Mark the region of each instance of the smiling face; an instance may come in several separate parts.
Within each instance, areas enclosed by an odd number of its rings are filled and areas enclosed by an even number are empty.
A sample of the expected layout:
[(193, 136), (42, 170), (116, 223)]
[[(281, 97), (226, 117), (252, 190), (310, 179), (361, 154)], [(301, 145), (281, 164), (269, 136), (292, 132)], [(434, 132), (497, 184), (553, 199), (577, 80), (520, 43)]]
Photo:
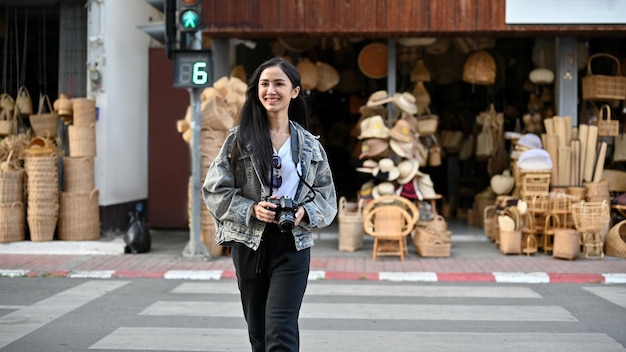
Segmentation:
[(299, 86), (294, 87), (288, 77), (279, 66), (272, 66), (263, 70), (260, 76), (258, 88), (258, 98), (269, 114), (275, 114), (281, 112), (287, 113), (291, 100), (297, 97), (300, 90)]

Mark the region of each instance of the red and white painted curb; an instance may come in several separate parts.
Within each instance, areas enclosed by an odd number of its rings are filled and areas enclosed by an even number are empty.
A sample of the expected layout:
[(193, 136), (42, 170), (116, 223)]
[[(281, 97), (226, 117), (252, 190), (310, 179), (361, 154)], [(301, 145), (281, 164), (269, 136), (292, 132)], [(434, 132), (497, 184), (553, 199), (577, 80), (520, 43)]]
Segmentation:
[[(310, 271), (309, 280), (335, 280), (413, 282), (484, 282), (529, 284), (562, 283), (626, 284), (626, 273), (605, 273), (601, 274), (589, 273), (562, 273), (528, 272), (456, 273), (416, 272), (344, 272)], [(236, 279), (235, 272), (227, 270), (173, 270), (158, 272), (107, 270), (77, 271), (54, 271), (40, 272), (24, 269), (0, 269), (0, 277), (56, 277), (102, 279), (123, 278), (159, 278), (177, 280), (211, 280)]]

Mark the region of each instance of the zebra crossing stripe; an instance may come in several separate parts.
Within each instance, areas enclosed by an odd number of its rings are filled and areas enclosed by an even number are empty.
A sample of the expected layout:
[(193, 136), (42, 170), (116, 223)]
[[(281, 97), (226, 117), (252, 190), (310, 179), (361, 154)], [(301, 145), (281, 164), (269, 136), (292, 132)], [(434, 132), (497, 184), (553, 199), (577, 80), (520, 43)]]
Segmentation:
[(165, 279), (173, 279), (196, 280), (219, 280), (222, 275), (222, 270), (170, 270), (165, 273), (164, 276)]

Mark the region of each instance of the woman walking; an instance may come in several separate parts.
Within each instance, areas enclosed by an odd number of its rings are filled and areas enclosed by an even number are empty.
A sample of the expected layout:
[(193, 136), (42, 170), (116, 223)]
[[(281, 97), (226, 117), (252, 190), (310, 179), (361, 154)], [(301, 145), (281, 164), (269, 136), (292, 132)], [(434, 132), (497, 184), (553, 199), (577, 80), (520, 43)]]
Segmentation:
[(235, 268), (252, 351), (299, 351), (299, 337), (298, 318), (308, 279), (310, 260), (310, 247), (314, 246), (310, 229), (325, 227), (333, 221), (337, 212), (337, 200), (332, 174), (326, 153), (317, 138), (307, 131), (308, 111), (302, 92), (298, 71), (291, 63), (279, 58), (273, 58), (260, 65), (250, 79), (238, 126), (234, 128), (226, 139), (218, 155), (209, 168), (202, 189), (204, 199), (217, 224), (215, 238), (217, 243), (232, 247), (231, 253)]

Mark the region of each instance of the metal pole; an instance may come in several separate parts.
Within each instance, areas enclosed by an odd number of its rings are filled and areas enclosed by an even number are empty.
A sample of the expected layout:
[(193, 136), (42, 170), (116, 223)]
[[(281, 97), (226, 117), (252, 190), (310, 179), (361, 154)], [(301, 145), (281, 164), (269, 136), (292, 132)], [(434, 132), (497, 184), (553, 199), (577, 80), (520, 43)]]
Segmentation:
[[(183, 256), (188, 257), (200, 257), (210, 259), (211, 257), (210, 253), (204, 244), (201, 239), (201, 181), (201, 152), (200, 148), (201, 134), (201, 88), (189, 88), (190, 98), (190, 103), (192, 112), (191, 131), (192, 129), (191, 140), (192, 176), (191, 177), (191, 213), (190, 240), (183, 250)], [(200, 50), (202, 48), (201, 43), (201, 32), (196, 32), (191, 45), (192, 49)]]

